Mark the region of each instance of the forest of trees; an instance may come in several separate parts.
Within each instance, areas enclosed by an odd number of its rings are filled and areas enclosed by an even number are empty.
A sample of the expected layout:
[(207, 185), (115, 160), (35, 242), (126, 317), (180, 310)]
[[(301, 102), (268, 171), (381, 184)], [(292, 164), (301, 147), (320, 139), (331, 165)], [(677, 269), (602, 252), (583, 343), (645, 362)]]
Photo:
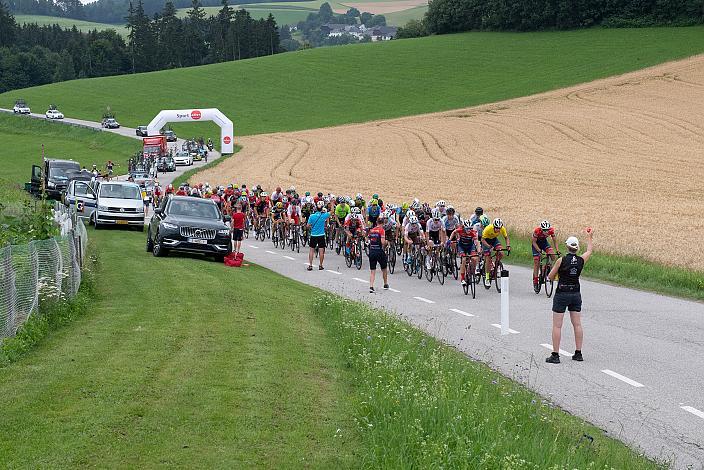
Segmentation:
[(476, 30), (526, 31), (552, 29), (562, 30), (589, 27), (599, 25), (607, 27), (635, 27), (669, 25), (689, 25), (704, 23), (704, 0), (654, 0), (650, 1), (638, 0), (433, 0), (423, 20), (410, 22), (399, 30), (398, 37), (416, 37), (431, 34), (440, 34)]
[(278, 29), (273, 17), (255, 20), (244, 10), (234, 10), (223, 0), (222, 7), (216, 16), (207, 17), (197, 0), (192, 0), (192, 7), (184, 19), (177, 18), (174, 3), (167, 1), (162, 12), (150, 18), (144, 12), (141, 1), (129, 7), (127, 23), (130, 32), (127, 41), (113, 30), (81, 32), (75, 28), (65, 29), (58, 26), (18, 25), (6, 7), (0, 1), (0, 92), (77, 78), (107, 76), (205, 64), (250, 58), (282, 52)]

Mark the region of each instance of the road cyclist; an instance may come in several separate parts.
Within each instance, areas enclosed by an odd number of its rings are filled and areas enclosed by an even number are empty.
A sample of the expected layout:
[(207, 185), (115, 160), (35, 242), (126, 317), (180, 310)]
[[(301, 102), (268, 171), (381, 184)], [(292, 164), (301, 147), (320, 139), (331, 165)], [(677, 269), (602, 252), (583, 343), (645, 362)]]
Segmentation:
[[(548, 220), (543, 220), (538, 227), (534, 228), (531, 238), (531, 245), (533, 257), (533, 288), (538, 293), (540, 292), (539, 271), (540, 257), (543, 252), (550, 258), (551, 266), (555, 264), (556, 259), (557, 243), (554, 229)], [(548, 241), (548, 237), (552, 239), (552, 244)]]

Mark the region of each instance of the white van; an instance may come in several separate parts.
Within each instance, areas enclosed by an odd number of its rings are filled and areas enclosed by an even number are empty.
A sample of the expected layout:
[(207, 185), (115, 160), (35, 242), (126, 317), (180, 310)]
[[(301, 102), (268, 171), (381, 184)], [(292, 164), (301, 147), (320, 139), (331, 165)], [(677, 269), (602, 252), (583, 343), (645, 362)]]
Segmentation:
[(145, 206), (141, 188), (133, 182), (115, 181), (98, 182), (95, 189), (96, 201), (96, 208), (93, 212), (92, 217), (90, 222), (98, 229), (103, 225), (110, 224), (136, 226), (143, 230), (145, 222)]

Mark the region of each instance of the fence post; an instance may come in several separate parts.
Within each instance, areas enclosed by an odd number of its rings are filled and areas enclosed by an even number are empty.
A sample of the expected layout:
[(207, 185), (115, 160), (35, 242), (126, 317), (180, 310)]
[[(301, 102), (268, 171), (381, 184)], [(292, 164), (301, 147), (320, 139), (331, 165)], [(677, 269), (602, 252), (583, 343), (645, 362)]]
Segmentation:
[(501, 273), (501, 335), (508, 335), (509, 333), (509, 270), (502, 270)]

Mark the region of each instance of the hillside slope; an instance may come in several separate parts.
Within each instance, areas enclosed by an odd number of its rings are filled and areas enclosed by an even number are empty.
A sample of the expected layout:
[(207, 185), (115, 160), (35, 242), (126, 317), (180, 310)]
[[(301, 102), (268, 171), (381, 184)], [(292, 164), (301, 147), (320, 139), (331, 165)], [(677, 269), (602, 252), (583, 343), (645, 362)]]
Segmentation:
[(595, 29), (565, 32), (520, 33), (469, 33), (371, 44), (315, 49), (249, 60), (159, 72), (73, 81), (14, 91), (0, 95), (0, 106), (10, 107), (16, 97), (23, 97), (32, 106), (40, 108), (58, 100), (67, 116), (98, 121), (106, 106), (110, 106), (124, 125), (134, 126), (146, 123), (161, 109), (217, 106), (235, 121), (237, 135), (305, 129), (454, 109), (546, 91), (630, 71), (704, 51), (704, 27), (687, 28)]

